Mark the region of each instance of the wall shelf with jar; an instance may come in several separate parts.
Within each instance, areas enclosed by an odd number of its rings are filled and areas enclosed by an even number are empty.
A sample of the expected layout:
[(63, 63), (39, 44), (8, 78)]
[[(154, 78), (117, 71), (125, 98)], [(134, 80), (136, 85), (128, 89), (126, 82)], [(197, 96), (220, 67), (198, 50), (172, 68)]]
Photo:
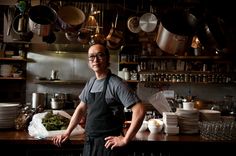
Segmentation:
[(139, 61), (140, 70), (139, 73), (139, 78), (140, 82), (159, 82), (178, 83), (182, 82), (195, 83), (231, 83), (235, 82), (236, 70), (236, 65), (231, 59), (218, 56), (140, 56)]

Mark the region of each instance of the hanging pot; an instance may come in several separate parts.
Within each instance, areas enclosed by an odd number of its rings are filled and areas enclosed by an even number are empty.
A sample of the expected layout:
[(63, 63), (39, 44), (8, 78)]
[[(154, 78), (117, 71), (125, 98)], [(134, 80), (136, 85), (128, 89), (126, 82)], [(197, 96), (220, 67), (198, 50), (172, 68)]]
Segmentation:
[(83, 11), (76, 7), (72, 6), (64, 6), (60, 8), (57, 13), (58, 15), (58, 23), (61, 29), (65, 31), (76, 32), (80, 29), (85, 20), (85, 15)]
[(56, 12), (54, 10), (47, 6), (41, 5), (37, 5), (32, 7), (29, 9), (29, 27), (32, 32), (40, 36), (48, 36), (51, 32), (54, 24), (57, 18)]
[(88, 29), (84, 28), (80, 30), (79, 30), (78, 34), (77, 41), (82, 44), (88, 44), (91, 38), (91, 36), (92, 32)]
[(21, 14), (20, 14), (18, 15), (13, 19), (12, 26), (13, 31), (17, 34), (21, 34), (26, 33), (27, 29), (27, 21), (28, 23), (27, 18), (25, 15)]
[(139, 33), (141, 30), (141, 28), (139, 24), (140, 17), (136, 16), (131, 16), (133, 17), (128, 18), (127, 25), (128, 29), (133, 33)]
[(226, 40), (224, 30), (222, 24), (220, 24), (219, 19), (220, 18), (212, 17), (208, 17), (200, 26), (198, 30), (197, 35), (202, 45), (205, 45), (203, 46), (207, 48), (205, 49), (211, 49), (215, 51), (216, 50), (222, 50), (226, 45)]
[(164, 27), (162, 23), (161, 22), (158, 31), (158, 33), (156, 41), (160, 49), (170, 54), (175, 54), (182, 55), (186, 52), (186, 48), (188, 47), (190, 39), (189, 36), (180, 35), (173, 33), (169, 31)]
[[(189, 47), (190, 47), (193, 35), (193, 27), (195, 21), (194, 16), (187, 14), (182, 10), (172, 10), (168, 12), (162, 17), (158, 30), (158, 34), (157, 35), (156, 42), (161, 50), (170, 54), (179, 55), (183, 55), (187, 52)], [(192, 17), (192, 19), (191, 20), (188, 18)]]
[(78, 35), (78, 33), (74, 32), (65, 32), (65, 36), (67, 40), (72, 41), (77, 41)]
[(27, 25), (28, 21), (28, 17), (24, 14), (20, 14), (18, 15), (14, 18), (12, 22), (12, 26), (11, 27), (14, 33), (19, 36), (19, 39), (16, 40), (26, 41), (30, 41), (33, 37), (33, 33), (29, 30)]
[(113, 24), (112, 22), (112, 28), (111, 28), (109, 33), (106, 37), (107, 43), (107, 47), (110, 49), (116, 50), (120, 48), (123, 43), (124, 39), (123, 32), (119, 30), (116, 28), (117, 24), (118, 16), (118, 12), (116, 16), (115, 23)]

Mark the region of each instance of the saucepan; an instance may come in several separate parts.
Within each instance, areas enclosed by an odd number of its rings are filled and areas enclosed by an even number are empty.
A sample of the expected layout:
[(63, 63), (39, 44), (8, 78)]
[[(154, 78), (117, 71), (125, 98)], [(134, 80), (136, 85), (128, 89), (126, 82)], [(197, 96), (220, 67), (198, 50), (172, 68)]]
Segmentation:
[(107, 42), (107, 46), (109, 49), (113, 49), (116, 50), (120, 48), (123, 43), (124, 40), (123, 33), (122, 31), (118, 30), (116, 26), (117, 26), (118, 17), (118, 13), (117, 12), (116, 18), (114, 24), (112, 22), (112, 28), (111, 28), (109, 33), (106, 37)]

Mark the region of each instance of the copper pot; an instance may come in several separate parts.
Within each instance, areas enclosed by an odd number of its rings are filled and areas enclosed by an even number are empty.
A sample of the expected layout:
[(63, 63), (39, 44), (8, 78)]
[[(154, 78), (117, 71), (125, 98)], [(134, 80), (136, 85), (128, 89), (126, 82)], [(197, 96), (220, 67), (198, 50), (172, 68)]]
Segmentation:
[(76, 32), (81, 28), (85, 20), (85, 16), (84, 12), (80, 9), (76, 7), (72, 6), (64, 6), (60, 8), (57, 13), (58, 15), (58, 22), (61, 29), (65, 31)]
[(116, 50), (120, 48), (123, 43), (124, 39), (123, 32), (117, 29), (116, 27), (118, 18), (118, 14), (117, 13), (114, 25), (112, 22), (112, 26), (109, 33), (106, 37), (107, 43), (107, 47), (110, 49)]

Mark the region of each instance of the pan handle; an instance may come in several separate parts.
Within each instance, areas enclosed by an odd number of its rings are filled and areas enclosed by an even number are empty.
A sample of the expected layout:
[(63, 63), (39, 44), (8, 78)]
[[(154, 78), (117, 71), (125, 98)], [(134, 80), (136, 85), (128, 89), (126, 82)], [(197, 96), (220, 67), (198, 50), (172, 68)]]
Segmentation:
[(115, 20), (114, 26), (116, 29), (118, 18), (118, 12), (117, 12)]

